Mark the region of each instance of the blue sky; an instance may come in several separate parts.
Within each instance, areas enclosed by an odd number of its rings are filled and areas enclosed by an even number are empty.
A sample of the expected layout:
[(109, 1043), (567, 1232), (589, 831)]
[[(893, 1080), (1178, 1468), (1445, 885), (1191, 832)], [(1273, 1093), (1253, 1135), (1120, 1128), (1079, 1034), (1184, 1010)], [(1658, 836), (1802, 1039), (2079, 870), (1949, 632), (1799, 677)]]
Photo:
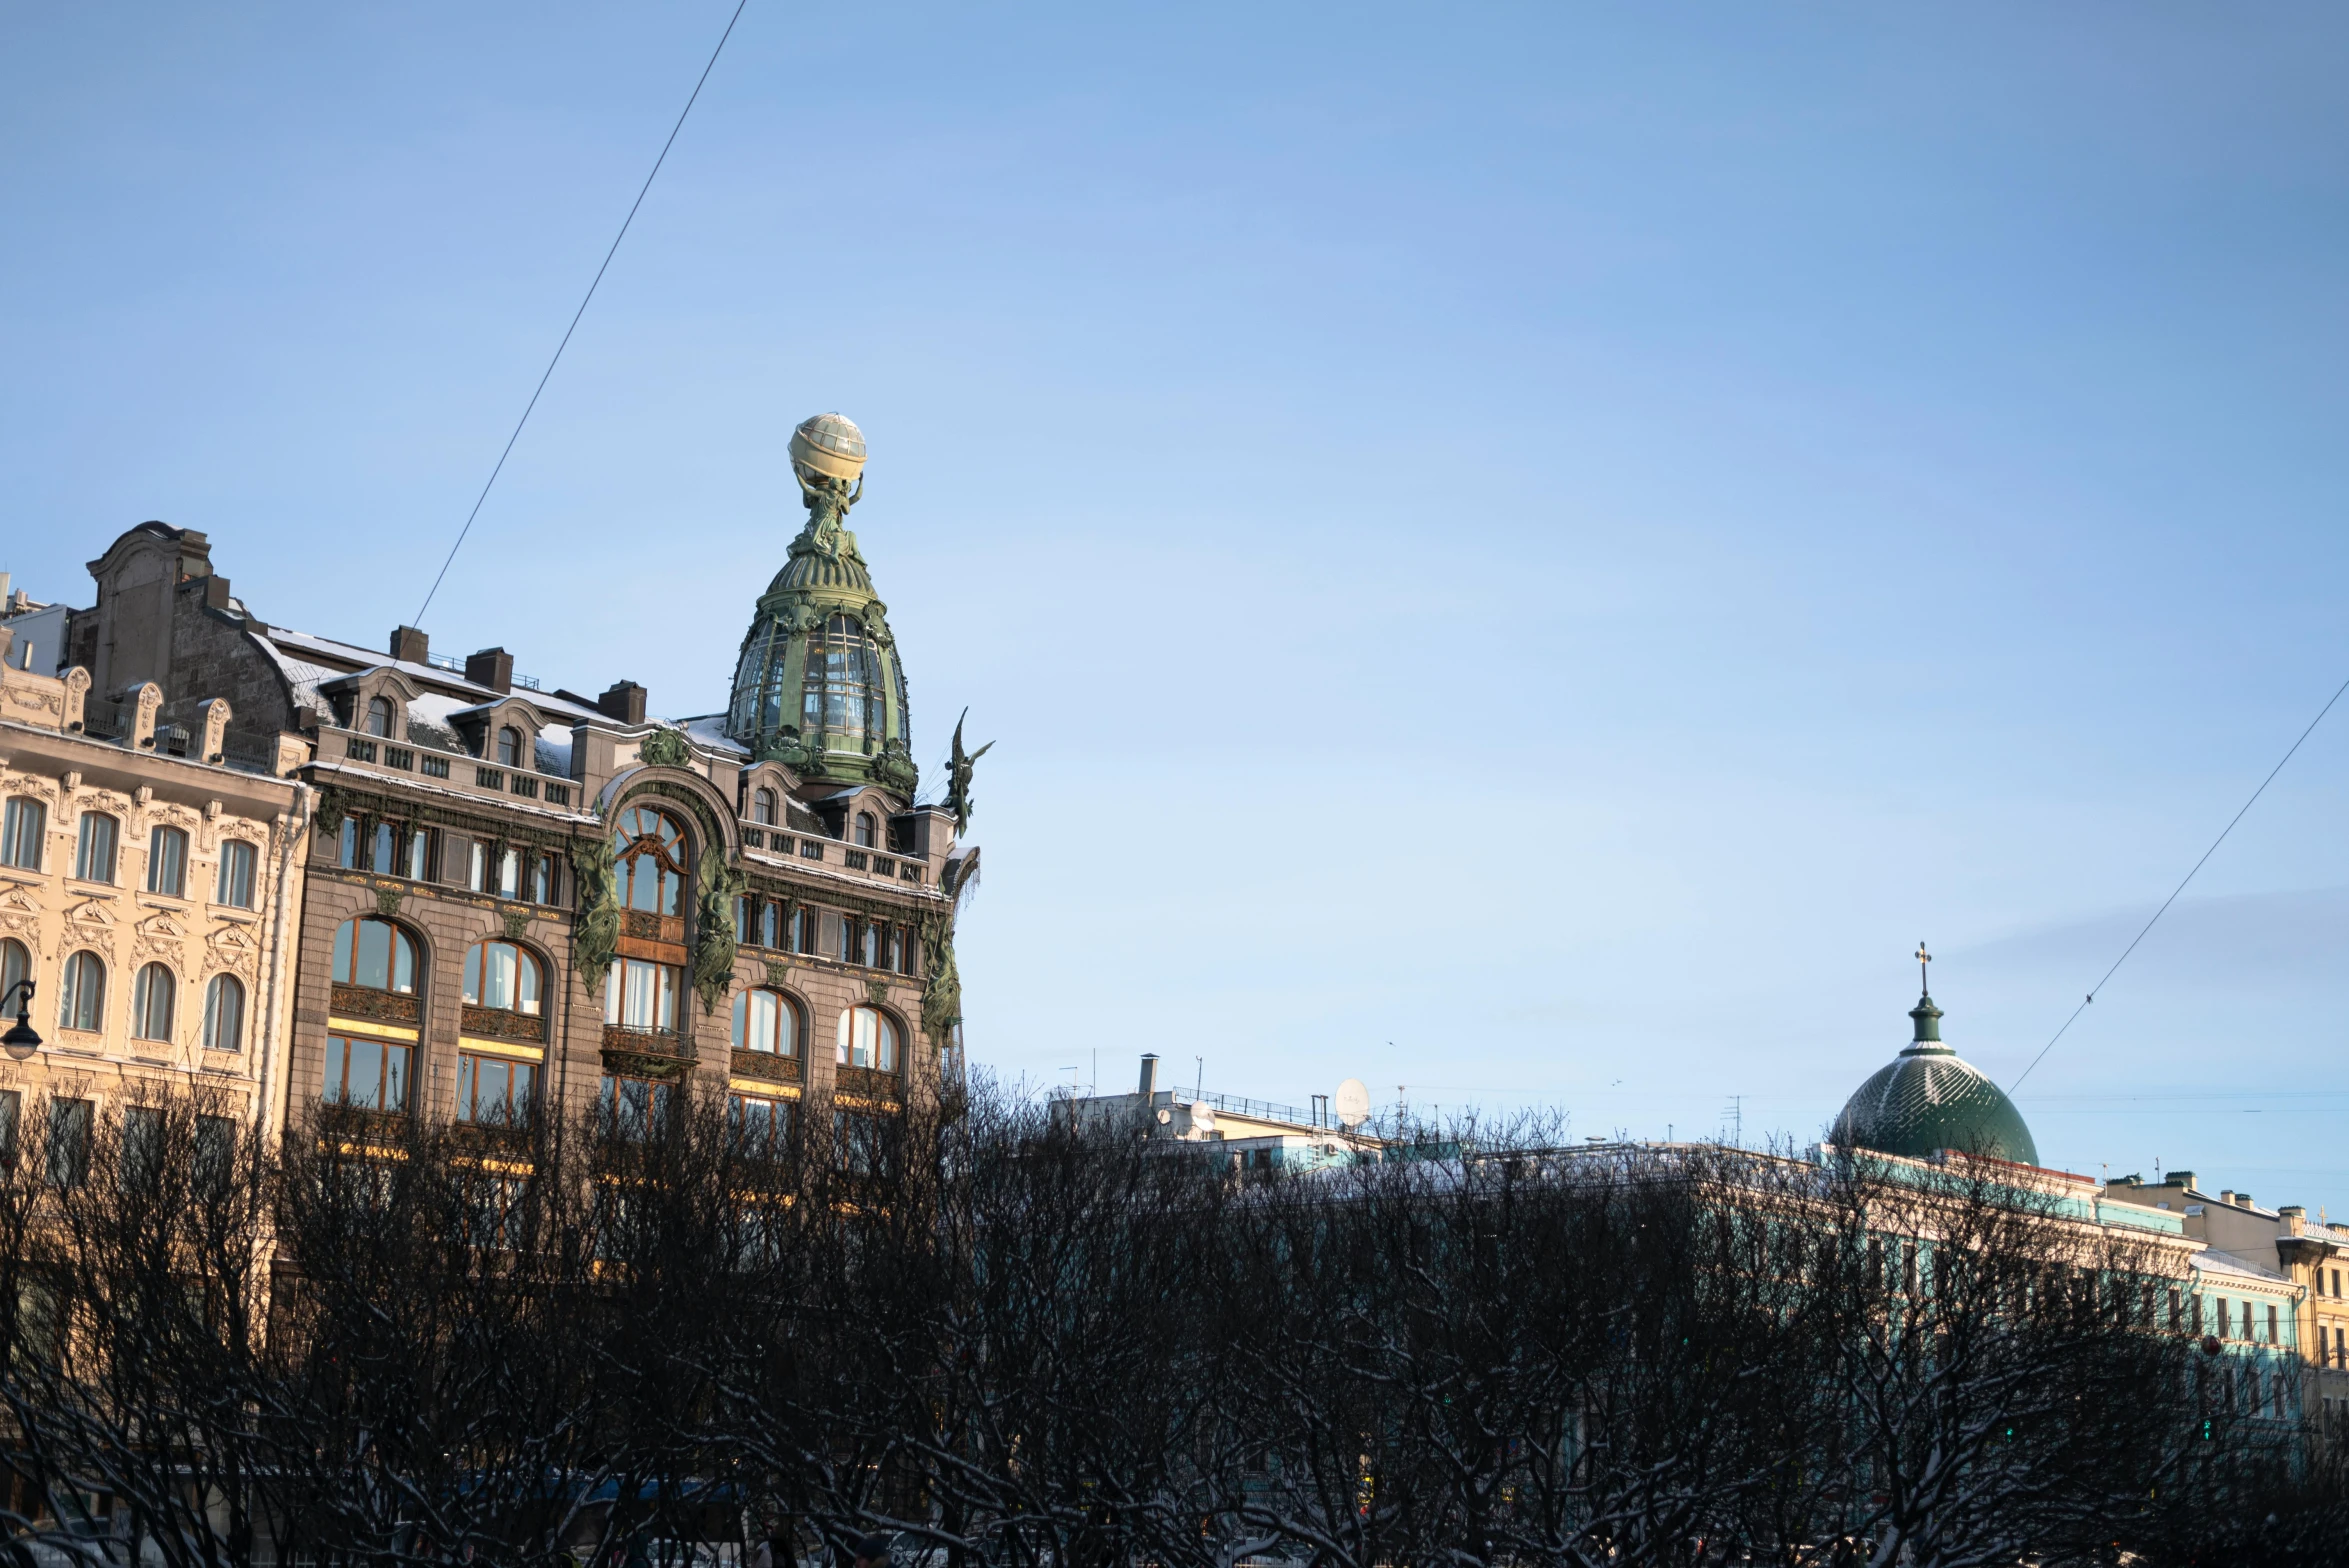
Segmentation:
[[(2349, 19), (2329, 7), (883, 8), (813, 14), (754, 0), (428, 619), (437, 650), (503, 644), (552, 686), (640, 679), (671, 715), (718, 708), (750, 604), (800, 521), (783, 442), (807, 412), (849, 412), (874, 451), (858, 530), (908, 657), (922, 761), (970, 706), (987, 871), (963, 939), (974, 1057), (1014, 1074), (1125, 1087), (1144, 1048), (1213, 1088), (1300, 1101), (1350, 1074), (1416, 1105), (1558, 1103), (1585, 1133), (1710, 1133), (1739, 1095), (1746, 1129), (1810, 1138), (1905, 1037), (1920, 935), (1953, 1044), (2004, 1083), (2017, 1074), (2349, 670), (2342, 450)], [(37, 595), (87, 601), (86, 559), (144, 517), (205, 529), (237, 591), (270, 621), (377, 643), (413, 612), (730, 9), (728, 6), (81, 8), (10, 16), (0, 67), (0, 563)], [(2343, 996), (2349, 938), (2349, 712), (2336, 712), (2022, 1094), (2045, 1159), (2087, 1173), (2192, 1166), (2206, 1181), (2349, 1215)]]

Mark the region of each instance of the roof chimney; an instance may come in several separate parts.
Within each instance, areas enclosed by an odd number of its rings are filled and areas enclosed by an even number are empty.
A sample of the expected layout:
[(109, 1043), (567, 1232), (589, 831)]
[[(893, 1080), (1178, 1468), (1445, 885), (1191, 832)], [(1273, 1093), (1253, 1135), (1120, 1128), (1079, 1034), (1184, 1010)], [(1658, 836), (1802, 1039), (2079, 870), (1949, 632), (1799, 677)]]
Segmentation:
[(513, 658), (502, 647), (494, 647), (470, 654), (465, 661), (464, 675), (469, 682), (488, 687), (502, 695), (512, 690)]
[(625, 680), (616, 683), (605, 691), (596, 701), (596, 708), (604, 715), (628, 724), (640, 724), (645, 721), (647, 698), (646, 689), (634, 682)]
[(399, 661), (423, 665), (428, 663), (428, 636), (422, 630), (408, 626), (398, 626), (391, 635), (389, 650), (392, 658)]
[(1141, 1056), (1139, 1086), (1139, 1093), (1147, 1105), (1155, 1093), (1159, 1057), (1154, 1053), (1145, 1053)]

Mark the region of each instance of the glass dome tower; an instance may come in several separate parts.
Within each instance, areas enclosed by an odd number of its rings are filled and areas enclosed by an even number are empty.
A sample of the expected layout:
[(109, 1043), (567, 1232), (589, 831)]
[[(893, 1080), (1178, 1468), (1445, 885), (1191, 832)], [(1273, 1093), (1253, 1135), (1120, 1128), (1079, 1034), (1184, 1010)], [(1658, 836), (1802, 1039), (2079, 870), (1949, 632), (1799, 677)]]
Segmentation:
[(777, 759), (809, 782), (874, 783), (910, 799), (919, 781), (911, 756), (905, 679), (885, 613), (846, 517), (860, 496), (866, 445), (856, 425), (834, 412), (805, 420), (793, 433), (790, 458), (810, 517), (789, 547), (788, 560), (760, 598), (742, 645), (727, 716), (726, 730), (758, 759)]

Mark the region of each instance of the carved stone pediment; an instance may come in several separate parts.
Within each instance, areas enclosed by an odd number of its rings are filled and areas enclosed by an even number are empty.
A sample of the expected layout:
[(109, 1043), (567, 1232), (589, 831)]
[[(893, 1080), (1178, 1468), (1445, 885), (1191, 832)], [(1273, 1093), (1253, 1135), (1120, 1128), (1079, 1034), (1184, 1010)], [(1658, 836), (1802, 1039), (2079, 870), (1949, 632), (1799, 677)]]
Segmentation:
[(160, 911), (137, 922), (134, 928), (134, 951), (138, 954), (172, 961), (176, 965), (184, 956), (184, 945), (188, 932), (183, 918), (170, 911)]
[(66, 912), (65, 923), (69, 935), (77, 941), (110, 943), (118, 921), (107, 899), (87, 898)]
[(218, 925), (207, 937), (207, 962), (212, 969), (233, 971), (250, 976), (255, 968), (260, 948), (248, 926), (232, 922)]
[(37, 931), (41, 909), (23, 886), (10, 884), (0, 888), (0, 930), (27, 937), (33, 936)]

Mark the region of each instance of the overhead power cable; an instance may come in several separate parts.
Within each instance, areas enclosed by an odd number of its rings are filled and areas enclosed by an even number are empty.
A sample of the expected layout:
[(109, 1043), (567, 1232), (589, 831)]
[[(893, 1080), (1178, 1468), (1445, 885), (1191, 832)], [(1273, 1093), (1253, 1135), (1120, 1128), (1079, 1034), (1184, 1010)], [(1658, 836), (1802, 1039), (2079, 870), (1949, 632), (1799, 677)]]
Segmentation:
[(2199, 859), (2141, 929), (2038, 1054), (2008, 1088), (2010, 1096), (2048, 1054), (2186, 888), (2345, 693), (2349, 693), (2349, 681), (2345, 679)]
[(629, 210), (581, 302), (465, 522), (444, 563), (411, 624), (421, 626), (427, 610), (522, 431), (653, 182), (748, 2), (739, 0), (736, 8)]

